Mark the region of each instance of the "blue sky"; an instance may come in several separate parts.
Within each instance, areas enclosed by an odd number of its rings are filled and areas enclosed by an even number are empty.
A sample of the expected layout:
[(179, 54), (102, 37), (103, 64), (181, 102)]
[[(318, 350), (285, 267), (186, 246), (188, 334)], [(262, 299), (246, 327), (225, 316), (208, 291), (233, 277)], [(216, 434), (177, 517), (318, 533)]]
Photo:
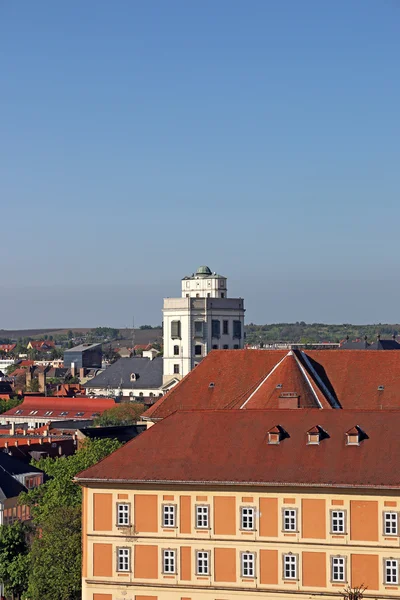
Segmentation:
[(203, 263), (229, 277), (230, 293), (246, 298), (248, 322), (295, 321), (360, 322), (399, 321), (400, 122), (399, 117), (400, 2), (396, 0), (249, 0), (167, 0), (92, 0), (64, 2), (21, 0), (0, 5), (0, 61), (1, 71), (0, 170), (2, 265), (0, 304), (0, 328), (68, 326), (125, 325), (132, 323), (160, 323), (162, 296), (180, 295), (180, 278)]

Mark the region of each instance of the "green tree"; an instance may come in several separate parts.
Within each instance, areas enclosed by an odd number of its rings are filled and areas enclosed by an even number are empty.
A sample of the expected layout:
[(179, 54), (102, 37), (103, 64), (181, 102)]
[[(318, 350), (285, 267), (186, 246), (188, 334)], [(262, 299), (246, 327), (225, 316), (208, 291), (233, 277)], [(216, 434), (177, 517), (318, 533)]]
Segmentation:
[(17, 521), (11, 525), (4, 525), (0, 527), (0, 580), (4, 585), (6, 595), (12, 595), (13, 599), (19, 599), (27, 587), (29, 567), (29, 549), (27, 541), (28, 529), (26, 525)]
[(31, 600), (79, 600), (81, 592), (81, 511), (82, 493), (80, 487), (73, 482), (75, 475), (96, 463), (121, 446), (117, 440), (87, 440), (73, 456), (57, 458), (45, 458), (31, 463), (43, 470), (51, 478), (41, 486), (20, 495), (20, 503), (30, 506), (34, 533), (29, 559), (29, 576), (27, 597)]
[(40, 528), (40, 535), (35, 535), (30, 554), (30, 570), (27, 597), (33, 600), (79, 600), (81, 596), (81, 511), (79, 506), (63, 506), (55, 511), (50, 513)]
[(95, 425), (102, 426), (107, 426), (130, 425), (135, 423), (144, 411), (144, 405), (140, 403), (122, 403), (106, 411), (95, 420)]
[(32, 379), (28, 387), (28, 391), (33, 392), (39, 392), (39, 382), (38, 378), (32, 378)]

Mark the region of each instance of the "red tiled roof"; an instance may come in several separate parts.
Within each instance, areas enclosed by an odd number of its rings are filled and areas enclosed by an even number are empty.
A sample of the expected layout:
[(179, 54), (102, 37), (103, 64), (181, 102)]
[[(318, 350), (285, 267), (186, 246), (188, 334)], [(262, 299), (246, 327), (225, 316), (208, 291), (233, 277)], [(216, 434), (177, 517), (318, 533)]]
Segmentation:
[[(280, 405), (279, 396), (285, 397), (285, 393), (296, 392), (300, 397), (299, 405), (303, 407), (318, 406), (317, 398), (322, 408), (400, 409), (400, 351), (385, 352), (358, 350), (313, 350), (309, 351), (263, 350), (220, 350), (211, 353), (177, 385), (155, 403), (143, 416), (157, 419), (164, 418), (179, 409), (276, 408)], [(282, 389), (277, 388), (277, 384), (282, 384)]]
[[(180, 411), (155, 425), (99, 463), (79, 474), (77, 480), (107, 480), (111, 482), (128, 482), (164, 484), (179, 483), (196, 483), (202, 485), (206, 483), (298, 486), (400, 488), (400, 483), (396, 466), (400, 461), (400, 411), (357, 411), (347, 410), (317, 411), (313, 409), (288, 410), (243, 411), (235, 410), (217, 411)], [(347, 445), (346, 432), (356, 425), (360, 426), (368, 437), (358, 445)], [(308, 444), (307, 431), (317, 425), (327, 432), (327, 437), (318, 444)], [(278, 424), (289, 434), (278, 444), (269, 444), (267, 432)]]
[(44, 349), (53, 348), (55, 347), (55, 343), (54, 341), (46, 340), (33, 340), (29, 342), (32, 348), (37, 350)]
[(0, 351), (9, 352), (10, 352), (15, 349), (16, 345), (17, 344), (0, 344)]
[(63, 398), (32, 396), (26, 396), (23, 402), (19, 405), (2, 414), (3, 417), (16, 417), (20, 418), (27, 417), (33, 417), (37, 418), (41, 417), (48, 418), (53, 420), (57, 418), (70, 419), (91, 419), (96, 414), (101, 414), (106, 410), (115, 407), (115, 400), (108, 398), (89, 398), (85, 397)]
[(26, 367), (35, 365), (33, 360), (22, 360), (19, 364), (20, 367)]
[(150, 344), (139, 344), (135, 345), (133, 349), (135, 351), (140, 350), (147, 351), (145, 350), (150, 350), (152, 347), (153, 346), (149, 343)]
[(291, 351), (286, 353), (283, 359), (278, 363), (273, 371), (269, 372), (265, 379), (239, 408), (245, 408), (249, 409), (258, 408), (284, 408), (279, 404), (294, 399), (300, 408), (332, 408), (328, 401), (313, 380), (307, 373), (294, 353)]

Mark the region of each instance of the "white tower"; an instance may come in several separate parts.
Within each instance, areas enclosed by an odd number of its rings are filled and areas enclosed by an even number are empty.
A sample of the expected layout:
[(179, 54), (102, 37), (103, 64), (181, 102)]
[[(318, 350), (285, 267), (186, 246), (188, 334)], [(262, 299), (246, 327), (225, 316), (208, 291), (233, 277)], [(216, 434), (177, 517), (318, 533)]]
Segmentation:
[(213, 272), (206, 266), (200, 266), (196, 273), (182, 279), (182, 298), (164, 298), (163, 316), (164, 348), (163, 379), (165, 383), (174, 378), (182, 378), (205, 357), (210, 350), (243, 348), (244, 342), (244, 301), (240, 298), (227, 298), (227, 278)]

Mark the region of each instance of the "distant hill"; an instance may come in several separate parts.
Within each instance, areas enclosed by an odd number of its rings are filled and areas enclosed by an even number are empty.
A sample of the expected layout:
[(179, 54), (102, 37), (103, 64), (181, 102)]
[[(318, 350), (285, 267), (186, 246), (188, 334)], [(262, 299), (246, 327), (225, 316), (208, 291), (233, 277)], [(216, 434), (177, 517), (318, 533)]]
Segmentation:
[[(245, 326), (246, 342), (250, 344), (287, 342), (300, 343), (339, 342), (349, 336), (350, 340), (361, 339), (366, 335), (370, 342), (374, 341), (379, 333), (384, 340), (390, 338), (393, 334), (398, 335), (400, 331), (400, 324), (369, 324), (365, 325), (339, 324), (330, 325), (321, 323), (308, 324), (304, 322), (280, 323), (261, 325), (251, 323)], [(86, 334), (95, 328), (61, 328), (57, 329), (49, 328), (47, 329), (5, 330), (0, 330), (0, 339), (6, 339), (17, 340), (21, 338), (42, 338), (46, 335), (55, 337), (65, 335), (70, 331), (76, 334)], [(149, 328), (135, 328), (134, 339), (135, 344), (144, 344), (156, 342), (162, 342), (162, 327)], [(133, 337), (131, 328), (124, 328), (119, 330), (118, 339), (112, 340), (112, 346), (131, 346)]]
[(330, 342), (340, 342), (348, 335), (350, 340), (362, 339), (366, 336), (369, 342), (375, 341), (377, 335), (380, 334), (383, 339), (390, 339), (393, 334), (397, 336), (400, 330), (400, 324), (376, 324), (366, 325), (338, 324), (331, 325), (320, 323), (308, 324), (304, 322), (297, 322), (295, 323), (282, 323), (263, 325), (257, 325), (252, 323), (245, 326), (246, 336), (246, 343), (253, 344), (257, 344), (261, 342), (269, 344), (280, 342), (307, 343)]
[[(15, 330), (0, 330), (0, 340), (5, 339), (10, 339), (15, 341), (22, 338), (27, 338), (40, 339), (45, 336), (50, 337), (55, 337), (65, 335), (70, 331), (77, 335), (81, 334), (85, 335), (96, 328), (81, 328), (58, 328)], [(145, 344), (161, 340), (162, 334), (162, 328), (158, 328), (140, 329), (135, 329), (135, 337), (134, 335), (135, 344)], [(119, 338), (114, 345), (125, 345), (130, 346), (132, 341), (132, 329), (127, 328), (119, 329)]]

